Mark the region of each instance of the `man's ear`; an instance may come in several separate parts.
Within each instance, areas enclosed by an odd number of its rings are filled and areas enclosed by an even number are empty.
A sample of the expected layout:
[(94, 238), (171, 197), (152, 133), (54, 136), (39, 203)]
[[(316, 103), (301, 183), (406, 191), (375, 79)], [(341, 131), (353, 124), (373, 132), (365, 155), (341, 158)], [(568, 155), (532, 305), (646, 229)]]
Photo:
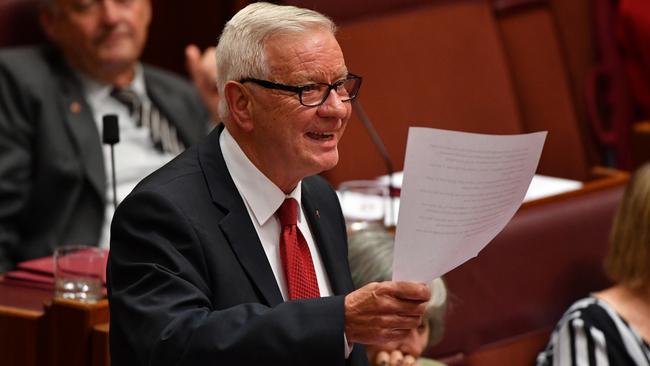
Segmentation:
[(224, 85), (224, 97), (230, 111), (232, 122), (238, 126), (241, 129), (247, 132), (253, 130), (252, 111), (252, 96), (247, 88), (239, 82), (229, 81)]

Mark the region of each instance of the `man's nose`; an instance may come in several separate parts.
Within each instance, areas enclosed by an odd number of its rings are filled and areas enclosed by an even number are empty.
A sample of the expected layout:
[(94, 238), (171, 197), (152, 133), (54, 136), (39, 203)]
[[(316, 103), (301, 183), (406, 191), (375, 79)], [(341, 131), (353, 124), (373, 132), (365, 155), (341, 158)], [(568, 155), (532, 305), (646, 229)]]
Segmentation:
[(320, 116), (325, 117), (335, 118), (342, 119), (347, 116), (349, 108), (346, 104), (348, 104), (351, 102), (343, 102), (341, 96), (338, 95), (335, 90), (332, 90), (323, 104), (319, 108), (318, 112)]
[(118, 22), (120, 18), (120, 13), (123, 9), (120, 8), (120, 4), (118, 4), (113, 0), (105, 0), (101, 2), (101, 16), (104, 23), (109, 24), (114, 24)]

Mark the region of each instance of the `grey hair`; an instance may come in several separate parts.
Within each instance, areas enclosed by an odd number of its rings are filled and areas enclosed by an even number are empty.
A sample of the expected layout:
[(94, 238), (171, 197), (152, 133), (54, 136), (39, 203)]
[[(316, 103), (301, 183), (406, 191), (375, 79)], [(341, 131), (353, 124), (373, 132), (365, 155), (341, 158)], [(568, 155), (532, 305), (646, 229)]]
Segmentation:
[[(309, 29), (322, 29), (332, 33), (336, 33), (336, 27), (331, 19), (315, 11), (291, 6), (284, 6), (261, 2), (250, 4), (241, 10), (230, 19), (225, 26), (219, 38), (216, 51), (217, 59), (217, 87), (220, 95), (224, 96), (224, 87), (227, 82), (233, 80), (237, 81), (245, 77), (267, 78), (269, 72), (265, 51), (266, 41), (273, 36), (299, 34)], [(225, 121), (229, 113), (225, 98), (220, 98), (219, 107), (219, 117)]]
[[(348, 242), (348, 258), (354, 285), (359, 288), (371, 282), (390, 281), (392, 277), (393, 245), (394, 238), (384, 230), (361, 230), (350, 234)], [(442, 278), (435, 278), (428, 285), (431, 290), (431, 297), (427, 305), (424, 317), (429, 324), (430, 332), (427, 347), (437, 343), (442, 337), (444, 330), (444, 319), (447, 308), (447, 290)]]

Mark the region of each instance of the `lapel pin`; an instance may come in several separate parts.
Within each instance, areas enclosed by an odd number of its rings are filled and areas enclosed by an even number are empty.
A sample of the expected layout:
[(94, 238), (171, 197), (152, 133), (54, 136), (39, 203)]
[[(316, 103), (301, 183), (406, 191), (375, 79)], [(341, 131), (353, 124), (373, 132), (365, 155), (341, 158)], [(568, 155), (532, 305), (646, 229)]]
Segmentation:
[(75, 101), (74, 101), (70, 104), (69, 108), (72, 113), (76, 114), (80, 112), (81, 110), (81, 105), (79, 102)]
[(315, 214), (317, 218), (320, 218), (320, 214), (318, 209), (316, 209)]

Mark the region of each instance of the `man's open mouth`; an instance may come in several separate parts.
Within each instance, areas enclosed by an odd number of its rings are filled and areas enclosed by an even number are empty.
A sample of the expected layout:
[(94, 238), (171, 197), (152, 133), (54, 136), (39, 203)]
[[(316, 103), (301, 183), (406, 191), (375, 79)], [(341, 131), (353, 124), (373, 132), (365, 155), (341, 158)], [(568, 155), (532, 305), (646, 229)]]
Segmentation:
[(334, 134), (332, 133), (324, 133), (312, 132), (308, 132), (307, 135), (309, 137), (316, 140), (323, 140), (325, 141), (330, 140), (334, 138)]

